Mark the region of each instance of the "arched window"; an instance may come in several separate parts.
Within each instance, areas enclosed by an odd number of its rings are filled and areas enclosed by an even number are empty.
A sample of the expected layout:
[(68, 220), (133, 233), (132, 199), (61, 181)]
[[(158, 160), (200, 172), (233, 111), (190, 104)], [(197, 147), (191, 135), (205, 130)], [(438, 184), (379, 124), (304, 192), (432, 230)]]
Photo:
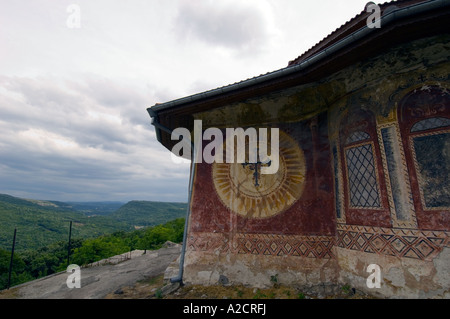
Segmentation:
[(448, 230), (450, 226), (450, 93), (445, 89), (435, 86), (424, 86), (409, 93), (400, 101), (398, 110), (400, 127), (410, 178), (412, 192), (419, 228), (439, 230)]
[(345, 211), (347, 224), (352, 224), (391, 227), (388, 204), (386, 194), (386, 188), (381, 166), (381, 158), (376, 131), (376, 125), (374, 115), (368, 111), (361, 110), (357, 111), (352, 111), (345, 117), (341, 123), (340, 135), (341, 147), (341, 161), (343, 165)]

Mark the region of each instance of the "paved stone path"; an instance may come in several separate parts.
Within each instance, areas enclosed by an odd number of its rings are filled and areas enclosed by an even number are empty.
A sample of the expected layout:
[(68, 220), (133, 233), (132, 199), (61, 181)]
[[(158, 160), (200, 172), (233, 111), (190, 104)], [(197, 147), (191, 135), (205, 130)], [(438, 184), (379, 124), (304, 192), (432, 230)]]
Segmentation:
[[(155, 251), (147, 251), (147, 253), (138, 255), (136, 253), (128, 260), (112, 265), (111, 264), (85, 268), (81, 268), (81, 288), (68, 288), (66, 282), (70, 273), (64, 272), (52, 275), (47, 277), (32, 281), (16, 287), (12, 287), (8, 296), (14, 295), (19, 299), (101, 299), (120, 288), (127, 286), (131, 286), (138, 281), (163, 274), (167, 267), (180, 255), (181, 245), (173, 245), (175, 246), (160, 249)], [(0, 293), (0, 300), (2, 297), (2, 293)]]

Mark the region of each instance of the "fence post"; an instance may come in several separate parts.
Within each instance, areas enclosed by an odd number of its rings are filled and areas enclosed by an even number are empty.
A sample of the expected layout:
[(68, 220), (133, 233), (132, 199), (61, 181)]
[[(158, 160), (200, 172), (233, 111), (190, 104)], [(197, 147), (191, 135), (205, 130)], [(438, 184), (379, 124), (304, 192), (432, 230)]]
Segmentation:
[(8, 282), (7, 289), (11, 288), (10, 287), (11, 282), (11, 278), (13, 262), (13, 258), (15, 246), (16, 236), (16, 227), (14, 230), (13, 244), (12, 247), (10, 263), (9, 269)]
[(70, 259), (71, 243), (71, 239), (72, 225), (72, 221), (70, 221), (69, 234), (68, 248), (67, 259), (67, 266), (71, 265), (70, 264)]

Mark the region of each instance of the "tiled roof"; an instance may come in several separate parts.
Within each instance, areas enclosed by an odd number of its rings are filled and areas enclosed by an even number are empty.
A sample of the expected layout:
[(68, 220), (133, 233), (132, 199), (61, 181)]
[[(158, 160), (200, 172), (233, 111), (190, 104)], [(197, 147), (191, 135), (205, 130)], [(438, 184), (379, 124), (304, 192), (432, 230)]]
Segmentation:
[[(323, 50), (359, 29), (363, 27), (366, 23), (367, 18), (373, 13), (365, 11), (368, 4), (374, 2), (368, 2), (361, 12), (338, 28), (301, 55), (295, 59), (289, 62), (288, 66), (298, 64), (310, 57), (318, 53)], [(399, 0), (382, 3), (384, 4), (379, 4), (381, 11), (381, 15), (382, 15), (390, 11), (391, 9), (402, 8), (419, 3), (429, 2), (431, 0)]]
[[(185, 104), (192, 103), (226, 94), (236, 90), (248, 88), (283, 76), (287, 76), (301, 69), (295, 67), (306, 66), (312, 60), (320, 55), (329, 56), (331, 50), (340, 43), (344, 42), (347, 37), (354, 35), (360, 31), (366, 29), (367, 19), (372, 13), (366, 12), (364, 7), (361, 12), (331, 33), (311, 48), (295, 59), (289, 62), (287, 66), (281, 69), (270, 72), (231, 84), (171, 101), (153, 106), (150, 112), (156, 112)], [(383, 3), (379, 5), (381, 10), (381, 18), (385, 17), (392, 11), (407, 9), (412, 8), (416, 5), (421, 4), (435, 4), (434, 8), (442, 6), (448, 6), (450, 0), (398, 0)]]

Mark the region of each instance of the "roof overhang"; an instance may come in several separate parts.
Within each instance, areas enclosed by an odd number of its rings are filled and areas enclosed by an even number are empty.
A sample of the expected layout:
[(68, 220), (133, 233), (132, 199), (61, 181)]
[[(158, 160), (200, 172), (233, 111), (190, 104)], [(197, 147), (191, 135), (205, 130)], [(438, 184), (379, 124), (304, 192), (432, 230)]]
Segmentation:
[(352, 29), (359, 25), (363, 25), (355, 31), (348, 33), (349, 26), (346, 24), (332, 34), (333, 41), (322, 41), (304, 55), (293, 61), (285, 68), (256, 77), (223, 87), (153, 106), (147, 109), (155, 128), (158, 141), (170, 150), (176, 142), (171, 140), (171, 131), (178, 127), (193, 128), (193, 114), (210, 110), (248, 99), (295, 86), (315, 82), (359, 61), (375, 56), (395, 45), (426, 37), (450, 32), (450, 0), (431, 0), (429, 1), (403, 1), (395, 2), (391, 5), (382, 7), (381, 28), (369, 28), (365, 22), (369, 14), (360, 14), (351, 21)]

